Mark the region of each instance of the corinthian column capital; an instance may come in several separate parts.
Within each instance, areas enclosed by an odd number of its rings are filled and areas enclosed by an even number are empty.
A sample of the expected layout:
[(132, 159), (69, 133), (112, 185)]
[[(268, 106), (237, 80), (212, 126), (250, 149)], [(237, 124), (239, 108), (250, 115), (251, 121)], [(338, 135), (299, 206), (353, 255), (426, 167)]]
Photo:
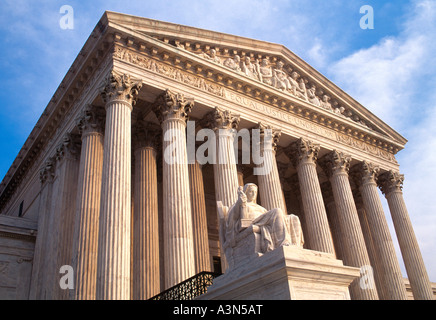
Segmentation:
[(325, 172), (328, 177), (331, 177), (333, 174), (344, 173), (348, 174), (351, 160), (351, 156), (343, 153), (336, 150), (333, 151), (324, 156), (319, 162), (321, 166)]
[[(270, 138), (271, 142), (271, 147), (274, 152), (278, 151), (277, 150), (278, 142), (281, 136), (281, 130), (279, 129), (273, 128), (272, 126), (262, 123), (258, 123), (256, 129), (260, 130), (260, 140), (261, 146), (264, 141), (265, 138)], [(272, 136), (268, 137), (268, 135), (269, 134)]]
[(207, 125), (213, 130), (226, 129), (235, 129), (238, 127), (240, 120), (240, 115), (235, 114), (227, 110), (217, 107), (206, 116)]
[(56, 151), (56, 160), (60, 161), (65, 158), (74, 159), (78, 159), (80, 155), (80, 140), (78, 136), (70, 133), (68, 133), (63, 136), (62, 143), (61, 143), (57, 146)]
[(135, 80), (131, 79), (130, 75), (124, 74), (119, 74), (112, 70), (112, 71), (107, 77), (104, 82), (104, 86), (102, 90), (101, 95), (103, 99), (106, 104), (112, 101), (122, 101), (126, 102), (131, 105), (135, 104), (138, 93), (142, 86), (142, 82), (139, 80)]
[(153, 106), (153, 110), (161, 123), (166, 120), (180, 120), (186, 123), (188, 116), (192, 109), (194, 105), (193, 99), (189, 98), (185, 98), (183, 94), (175, 93), (167, 89), (159, 96), (157, 98)]
[(402, 190), (404, 179), (404, 175), (392, 170), (390, 170), (380, 175), (378, 179), (378, 183), (382, 193), (386, 195), (390, 193), (390, 192), (397, 191), (401, 192)]
[(315, 144), (311, 141), (303, 138), (301, 138), (296, 141), (290, 144), (284, 151), (288, 156), (295, 167), (297, 167), (300, 163), (305, 162), (313, 163), (313, 164), (317, 161), (318, 155), (320, 148), (320, 144)]
[(44, 165), (40, 170), (40, 181), (43, 185), (46, 181), (52, 181), (53, 178), (55, 174), (55, 168), (56, 160), (53, 156), (46, 161)]
[(155, 124), (156, 123), (149, 122), (142, 120), (138, 120), (133, 127), (132, 134), (134, 138), (133, 143), (134, 141), (134, 147), (135, 149), (148, 147), (152, 148), (157, 149), (160, 144), (162, 137), (162, 130), (159, 125)]
[(76, 120), (77, 126), (82, 137), (88, 133), (92, 132), (96, 132), (101, 133), (104, 131), (104, 108), (91, 105), (87, 105)]
[(364, 184), (369, 183), (376, 183), (379, 174), (380, 168), (372, 163), (364, 160), (364, 161), (352, 167), (350, 171), (350, 175), (353, 179), (356, 185), (359, 187)]

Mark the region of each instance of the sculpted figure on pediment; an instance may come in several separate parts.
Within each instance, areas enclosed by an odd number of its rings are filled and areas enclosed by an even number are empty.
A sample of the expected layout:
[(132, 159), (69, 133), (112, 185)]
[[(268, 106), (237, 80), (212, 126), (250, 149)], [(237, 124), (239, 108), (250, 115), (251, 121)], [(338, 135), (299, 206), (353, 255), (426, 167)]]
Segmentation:
[(296, 92), (296, 96), (307, 101), (308, 100), (306, 87), (305, 84), (305, 80), (302, 78), (300, 78), (298, 87), (297, 88)]
[(290, 86), (290, 84), (287, 78), (288, 78), (287, 74), (283, 70), (284, 63), (280, 60), (277, 64), (277, 67), (273, 70), (274, 74), (273, 83), (275, 88), (282, 90), (287, 90)]
[(240, 56), (235, 54), (233, 58), (228, 58), (224, 61), (223, 65), (229, 68), (238, 72), (242, 71), (241, 70), (240, 64), (241, 64)]
[(216, 63), (220, 64), (222, 63), (220, 58), (216, 55), (216, 51), (215, 49), (211, 49), (210, 51), (210, 55), (209, 55), (205, 53), (200, 53), (199, 55), (204, 58), (208, 60), (210, 60)]
[(220, 64), (222, 63), (220, 58), (216, 55), (216, 51), (215, 49), (211, 49), (210, 51), (211, 53), (211, 57), (210, 57), (213, 62)]
[[(278, 61), (275, 67), (270, 66), (269, 58), (263, 58), (260, 65), (258, 58), (252, 63), (249, 55), (244, 57), (243, 62), (238, 54), (227, 58), (223, 63), (217, 55), (215, 49), (210, 49), (210, 54), (200, 53), (199, 56), (218, 64), (222, 64), (228, 68), (244, 74), (247, 76), (260, 81), (299, 98), (330, 111), (340, 116), (345, 117), (369, 129), (374, 130), (370, 123), (367, 123), (352, 111), (343, 107), (335, 100), (331, 101), (331, 97), (325, 94), (323, 90), (312, 85), (306, 89), (307, 80), (300, 76), (298, 72), (294, 71), (289, 75), (283, 70), (284, 64), (282, 61)], [(180, 82), (190, 84), (209, 92), (222, 96), (224, 95), (224, 90), (221, 86), (213, 84), (209, 82), (201, 81), (193, 75), (186, 73), (150, 58), (133, 52), (124, 48), (115, 46), (114, 57), (115, 57), (157, 73), (163, 74)], [(185, 46), (176, 39), (175, 44), (176, 48), (185, 49)]]
[(345, 109), (344, 110), (342, 113), (344, 116), (353, 120), (354, 120), (353, 117), (353, 112), (349, 110)]
[(351, 117), (352, 120), (360, 124), (365, 127), (369, 128), (365, 121), (359, 118), (361, 117), (357, 116), (359, 115), (353, 114)]
[(334, 109), (334, 113), (340, 115), (340, 116), (344, 116), (344, 114), (343, 114), (345, 110), (345, 108), (341, 106), (342, 107), (337, 107)]
[(293, 71), (290, 77), (288, 77), (289, 85), (288, 90), (292, 95), (297, 96), (297, 90), (299, 86), (298, 80), (299, 76), (299, 75), (296, 71)]
[(273, 86), (273, 71), (270, 65), (269, 64), (269, 59), (267, 58), (263, 58), (260, 67), (258, 63), (258, 67), (259, 69), (258, 71), (260, 79), (263, 83)]
[(251, 63), (250, 57), (246, 56), (243, 62), (242, 61), (241, 69), (243, 73), (247, 76), (255, 79), (259, 79), (257, 69), (255, 65)]
[(359, 123), (363, 126), (367, 128), (371, 129), (371, 127), (367, 125), (367, 123), (363, 120), (361, 120), (357, 123)]
[(322, 100), (320, 103), (321, 107), (330, 111), (334, 111), (333, 110), (331, 103), (328, 101), (330, 101), (330, 97), (327, 95), (323, 95)]
[(320, 102), (318, 97), (316, 95), (316, 89), (315, 85), (311, 85), (311, 86), (307, 91), (308, 98), (309, 102), (317, 106), (320, 106)]

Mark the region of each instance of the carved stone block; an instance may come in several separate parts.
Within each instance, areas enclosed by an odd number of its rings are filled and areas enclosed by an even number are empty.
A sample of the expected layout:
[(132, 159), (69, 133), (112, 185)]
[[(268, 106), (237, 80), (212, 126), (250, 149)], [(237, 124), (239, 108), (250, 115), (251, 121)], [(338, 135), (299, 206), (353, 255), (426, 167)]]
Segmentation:
[(360, 269), (353, 267), (344, 266), (341, 260), (337, 260), (332, 254), (303, 249), (296, 246), (282, 246), (259, 257), (254, 257), (238, 267), (215, 279), (213, 285), (209, 287), (206, 293), (196, 299), (201, 300), (350, 300), (348, 285), (360, 275)]

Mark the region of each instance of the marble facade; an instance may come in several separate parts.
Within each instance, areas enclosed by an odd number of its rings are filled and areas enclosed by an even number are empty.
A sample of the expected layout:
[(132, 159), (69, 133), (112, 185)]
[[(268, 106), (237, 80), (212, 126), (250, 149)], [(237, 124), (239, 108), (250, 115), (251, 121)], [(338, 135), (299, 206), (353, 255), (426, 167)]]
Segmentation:
[[(414, 299), (434, 299), (434, 288), (429, 280), (402, 194), (403, 177), (395, 157), (408, 141), (289, 50), (281, 45), (138, 17), (111, 12), (105, 12), (77, 57), (0, 185), (0, 299), (146, 299), (202, 271), (226, 270), (227, 263), (221, 248), (217, 201), (228, 207), (237, 201), (238, 186), (252, 182), (259, 186), (260, 204), (268, 210), (279, 208), (285, 213), (296, 215), (301, 222), (304, 238), (304, 248), (341, 262), (332, 264), (360, 269), (362, 274), (348, 287), (350, 299), (409, 299), (411, 290)], [(268, 176), (255, 175), (256, 164), (237, 160), (244, 146), (234, 147), (238, 132), (261, 127), (273, 129), (272, 150), (262, 150), (272, 169)], [(195, 122), (195, 133), (207, 128), (213, 133), (216, 152), (216, 163), (201, 163), (193, 158), (187, 121)], [(378, 193), (378, 187), (386, 197), (407, 271), (408, 285), (406, 289)], [(58, 286), (63, 275), (58, 271), (62, 265), (70, 265), (74, 271), (74, 289), (63, 289)], [(205, 142), (197, 133), (194, 152), (200, 150)], [(362, 286), (362, 279), (369, 278), (374, 285)], [(167, 161), (168, 151), (175, 163)]]

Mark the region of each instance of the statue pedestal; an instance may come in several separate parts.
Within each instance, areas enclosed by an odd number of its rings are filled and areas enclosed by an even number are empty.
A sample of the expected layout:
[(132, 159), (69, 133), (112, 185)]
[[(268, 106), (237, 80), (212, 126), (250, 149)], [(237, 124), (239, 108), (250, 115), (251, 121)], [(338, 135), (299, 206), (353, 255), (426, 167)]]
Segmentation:
[(199, 300), (319, 300), (350, 300), (348, 287), (353, 280), (360, 276), (359, 268), (344, 266), (341, 260), (337, 260), (332, 254), (303, 249), (295, 246), (284, 246), (260, 256), (249, 259), (244, 263), (240, 263), (229, 270), (223, 275), (215, 279), (213, 285), (209, 287), (207, 293), (198, 297)]

